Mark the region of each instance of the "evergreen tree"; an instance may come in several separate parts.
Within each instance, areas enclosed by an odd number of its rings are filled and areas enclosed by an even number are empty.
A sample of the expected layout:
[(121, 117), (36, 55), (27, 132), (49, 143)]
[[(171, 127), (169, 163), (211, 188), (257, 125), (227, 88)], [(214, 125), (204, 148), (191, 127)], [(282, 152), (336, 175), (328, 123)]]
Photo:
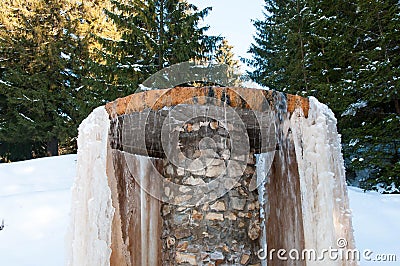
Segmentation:
[(139, 84), (152, 74), (165, 67), (192, 59), (198, 59), (211, 58), (219, 38), (205, 35), (207, 27), (200, 27), (199, 23), (208, 13), (210, 8), (198, 11), (197, 7), (181, 0), (142, 1), (138, 0), (125, 1), (111, 0), (113, 9), (106, 11), (107, 16), (114, 22), (121, 35), (119, 39), (98, 38), (103, 48), (101, 52), (104, 64), (100, 66), (99, 80), (104, 80), (107, 85), (103, 90), (114, 92), (108, 95), (111, 99), (135, 92)]
[(226, 39), (224, 39), (221, 44), (219, 44), (216, 51), (215, 60), (218, 64), (222, 64), (227, 66), (228, 67), (226, 75), (229, 81), (229, 84), (231, 84), (234, 86), (240, 86), (241, 82), (240, 63), (240, 61), (234, 58), (233, 47)]
[[(344, 0), (334, 2), (327, 0), (318, 1), (312, 0), (299, 0), (283, 1), (265, 0), (265, 19), (255, 21), (254, 25), (257, 31), (255, 42), (250, 46), (250, 51), (253, 55), (253, 59), (247, 62), (255, 69), (248, 73), (253, 80), (269, 88), (303, 96), (314, 96), (331, 107), (337, 113), (344, 110), (343, 101), (350, 98), (340, 97), (346, 91), (348, 78), (352, 73), (352, 65), (353, 57), (349, 48), (353, 44), (351, 37), (354, 31), (347, 25), (352, 25), (356, 8), (351, 2)], [(334, 101), (338, 96), (341, 101)]]
[(209, 27), (199, 27), (199, 22), (206, 16), (210, 9), (199, 10), (185, 1), (138, 1), (91, 1), (83, 2), (75, 0), (51, 1), (29, 1), (5, 0), (0, 3), (3, 12), (0, 16), (0, 99), (0, 156), (13, 160), (29, 158), (34, 154), (40, 156), (48, 153), (57, 154), (59, 141), (66, 151), (76, 149), (75, 140), (77, 132), (77, 126), (93, 107), (135, 91), (138, 85), (150, 75), (163, 67), (191, 59), (211, 58), (219, 38), (206, 36), (205, 32)]
[(85, 105), (83, 101), (82, 78), (84, 70), (83, 66), (86, 56), (85, 45), (75, 32), (75, 22), (69, 18), (62, 3), (55, 1), (27, 1), (22, 4), (17, 1), (9, 1), (2, 6), (2, 10), (6, 10), (1, 18), (0, 42), (1, 72), (0, 93), (2, 100), (2, 111), (5, 115), (2, 119), (2, 126), (0, 130), (0, 141), (2, 145), (2, 153), (8, 153), (11, 159), (19, 159), (30, 158), (33, 152), (37, 157), (45, 154), (58, 155), (58, 143), (65, 141), (76, 135), (76, 129), (82, 118), (81, 107)]
[(305, 38), (306, 26), (303, 12), (304, 0), (290, 1), (283, 1), (265, 0), (265, 19), (255, 21), (254, 24), (256, 31), (255, 43), (251, 45), (250, 51), (253, 55), (253, 60), (248, 62), (255, 70), (248, 73), (253, 80), (272, 89), (287, 92), (304, 92), (305, 95), (309, 89), (308, 81), (309, 77), (307, 66), (307, 50), (308, 44)]
[(265, 19), (253, 22), (257, 32), (254, 43), (250, 49), (253, 59), (247, 63), (255, 69), (249, 73), (254, 80), (273, 89), (304, 96), (314, 95), (333, 110), (338, 120), (339, 131), (343, 136), (344, 155), (349, 179), (354, 178), (357, 171), (358, 179), (363, 171), (368, 173), (361, 185), (366, 188), (371, 188), (380, 183), (388, 188), (393, 184), (400, 187), (399, 174), (399, 143), (400, 137), (397, 129), (399, 125), (399, 104), (398, 99), (400, 54), (399, 49), (399, 2), (378, 0), (368, 1), (350, 1), (346, 0), (334, 1), (299, 0), (283, 1), (265, 0)]
[(345, 152), (348, 156), (347, 165), (349, 175), (355, 177), (355, 174), (365, 172), (362, 176), (361, 185), (368, 189), (379, 186), (390, 191), (392, 190), (392, 184), (399, 189), (400, 185), (400, 134), (398, 129), (400, 125), (399, 92), (400, 84), (400, 31), (400, 5), (398, 1), (387, 1), (375, 0), (373, 1), (358, 1), (357, 20), (355, 24), (357, 37), (354, 50), (357, 60), (353, 79), (357, 88), (357, 96), (353, 104), (349, 105), (340, 121), (343, 129)]
[(309, 78), (309, 86), (312, 91), (306, 95), (314, 95), (321, 101), (328, 105), (334, 111), (337, 116), (343, 112), (348, 105), (354, 102), (355, 96), (355, 85), (353, 80), (355, 57), (353, 51), (355, 30), (352, 26), (354, 25), (356, 17), (356, 6), (352, 1), (344, 0), (334, 1), (326, 0), (320, 1), (307, 1), (307, 8), (310, 14), (307, 22), (309, 29), (307, 38), (309, 39), (309, 56), (308, 66), (310, 71)]

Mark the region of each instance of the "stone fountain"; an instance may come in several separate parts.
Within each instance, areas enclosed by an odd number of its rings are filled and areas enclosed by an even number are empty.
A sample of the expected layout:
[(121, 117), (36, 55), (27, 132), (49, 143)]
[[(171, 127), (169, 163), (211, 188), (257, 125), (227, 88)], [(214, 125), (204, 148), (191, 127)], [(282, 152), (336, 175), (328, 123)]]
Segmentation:
[[(67, 265), (74, 265), (321, 265), (318, 257), (327, 249), (336, 249), (341, 252), (355, 249), (340, 142), (333, 113), (314, 98), (305, 98), (261, 89), (226, 87), (176, 87), (171, 89), (150, 90), (122, 98), (94, 110), (79, 128), (78, 173), (73, 187), (71, 221), (67, 237)], [(323, 265), (356, 265), (355, 261), (344, 258), (331, 258), (327, 255), (323, 260)]]

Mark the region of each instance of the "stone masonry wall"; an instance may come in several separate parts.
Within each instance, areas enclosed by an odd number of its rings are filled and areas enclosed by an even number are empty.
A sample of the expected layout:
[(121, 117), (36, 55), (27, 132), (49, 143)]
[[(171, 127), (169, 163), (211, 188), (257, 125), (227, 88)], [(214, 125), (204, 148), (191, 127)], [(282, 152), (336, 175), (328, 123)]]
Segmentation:
[[(162, 257), (163, 265), (260, 265), (260, 261), (254, 253), (261, 248), (258, 241), (260, 234), (260, 224), (259, 207), (257, 190), (249, 192), (249, 186), (255, 172), (255, 159), (253, 153), (237, 156), (231, 156), (230, 151), (232, 127), (229, 131), (216, 121), (210, 120), (197, 120), (187, 122), (180, 133), (179, 146), (181, 153), (178, 157), (179, 163), (173, 163), (166, 158), (164, 162), (163, 175), (169, 182), (181, 185), (179, 191), (174, 191), (167, 186), (164, 189), (164, 196), (168, 203), (162, 203), (161, 208), (162, 224)], [(228, 192), (221, 196), (221, 191)]]

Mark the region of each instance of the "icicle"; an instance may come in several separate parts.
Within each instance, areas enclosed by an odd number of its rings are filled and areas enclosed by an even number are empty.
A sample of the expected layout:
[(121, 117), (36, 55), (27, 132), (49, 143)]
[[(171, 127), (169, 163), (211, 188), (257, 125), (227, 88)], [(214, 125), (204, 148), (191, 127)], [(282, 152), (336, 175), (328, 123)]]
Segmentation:
[(109, 116), (104, 107), (99, 107), (92, 112), (82, 123), (79, 128), (78, 147), (78, 156), (77, 175), (72, 190), (71, 215), (71, 223), (67, 232), (66, 240), (67, 254), (67, 265), (74, 265), (78, 266), (89, 265), (109, 265), (109, 261), (111, 253), (111, 228), (114, 212), (111, 199), (111, 194), (106, 173), (106, 165), (108, 138), (108, 133), (110, 125)]
[[(348, 215), (348, 200), (343, 161), (341, 152), (340, 137), (337, 132), (336, 127), (336, 120), (333, 113), (326, 105), (322, 104), (316, 99), (311, 96), (310, 101), (309, 115), (307, 119), (301, 114), (299, 109), (293, 114), (290, 122), (293, 134), (300, 179), (303, 218), (305, 241), (305, 248), (312, 248), (318, 250), (326, 249), (328, 247), (337, 248), (337, 243), (338, 239), (343, 238), (348, 242), (347, 248), (354, 248), (354, 242), (352, 232), (351, 219)], [(330, 262), (335, 265), (341, 264), (340, 262)], [(337, 198), (343, 199), (337, 202)]]
[[(258, 199), (260, 206), (260, 220), (261, 232), (259, 242), (260, 242), (260, 246), (263, 251), (258, 254), (261, 258), (267, 254), (267, 227), (266, 229), (268, 218), (269, 210), (268, 195), (268, 191), (266, 191), (266, 187), (268, 182), (269, 182), (268, 177), (268, 172), (272, 162), (275, 152), (265, 153), (256, 155), (256, 164), (258, 192)], [(264, 258), (261, 262), (261, 266), (266, 266), (267, 262)]]

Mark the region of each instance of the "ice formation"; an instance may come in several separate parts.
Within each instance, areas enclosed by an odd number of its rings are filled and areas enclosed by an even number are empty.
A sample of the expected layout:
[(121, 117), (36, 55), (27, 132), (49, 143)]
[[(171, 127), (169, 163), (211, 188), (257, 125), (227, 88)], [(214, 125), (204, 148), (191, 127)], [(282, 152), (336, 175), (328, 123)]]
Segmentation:
[[(261, 207), (260, 214), (261, 221), (259, 243), (262, 248), (302, 249), (312, 249), (318, 252), (331, 247), (337, 248), (337, 239), (344, 239), (347, 243), (346, 248), (354, 248), (354, 243), (345, 180), (345, 176), (339, 136), (336, 129), (336, 120), (331, 110), (311, 96), (309, 100), (308, 117), (304, 116), (302, 108), (297, 108), (291, 112), (287, 111), (285, 96), (281, 93), (275, 101), (275, 115), (276, 131), (277, 151), (258, 155), (257, 166), (258, 201)], [(82, 123), (79, 129), (78, 171), (72, 193), (71, 222), (67, 237), (67, 265), (153, 265), (160, 264), (162, 258), (155, 255), (165, 249), (158, 228), (163, 219), (160, 215), (160, 203), (153, 199), (137, 186), (128, 172), (137, 177), (143, 187), (153, 186), (151, 180), (152, 172), (149, 158), (131, 154), (118, 157), (109, 145), (110, 116), (104, 107), (99, 107)], [(356, 263), (340, 260), (326, 260), (323, 265), (352, 265)], [(317, 261), (306, 261), (306, 266), (321, 263)], [(276, 261), (272, 261), (270, 265), (281, 265)], [(292, 265), (304, 265), (304, 261), (296, 263)], [(130, 170), (124, 168), (124, 159)], [(108, 162), (112, 156), (115, 164)], [(270, 262), (261, 261), (264, 266)]]
[[(300, 180), (302, 207), (305, 241), (305, 248), (312, 248), (318, 251), (331, 247), (338, 248), (337, 244), (338, 239), (346, 239), (348, 246), (345, 248), (354, 248), (354, 244), (351, 220), (351, 213), (349, 207), (345, 177), (344, 163), (341, 151), (340, 136), (337, 132), (336, 125), (336, 119), (332, 111), (326, 106), (313, 97), (310, 97), (310, 106), (308, 119), (300, 114), (298, 108), (293, 115), (290, 122), (293, 133)], [(343, 261), (327, 261), (323, 263), (332, 263), (329, 265), (342, 265)]]
[(109, 265), (109, 261), (111, 253), (111, 227), (114, 213), (114, 209), (112, 205), (111, 192), (106, 173), (108, 133), (110, 125), (109, 116), (104, 107), (98, 107), (83, 121), (79, 128), (78, 147), (78, 158), (77, 175), (72, 189), (71, 212), (71, 223), (67, 232), (66, 240), (67, 256), (67, 265), (86, 266), (96, 265), (100, 266), (105, 265)]
[[(336, 129), (336, 120), (331, 110), (311, 96), (308, 117), (304, 116), (301, 109), (296, 109), (292, 115), (284, 111), (275, 120), (277, 131), (277, 141), (279, 148), (275, 153), (261, 154), (257, 156), (257, 171), (259, 200), (261, 207), (262, 233), (259, 241), (263, 249), (269, 251), (275, 246), (283, 247), (287, 250), (291, 249), (302, 250), (315, 250), (318, 258), (326, 248), (338, 249), (338, 240), (345, 239), (345, 248), (354, 249), (354, 244), (350, 211), (348, 206), (347, 188), (345, 182), (344, 166), (341, 151), (340, 138)], [(333, 260), (325, 259), (323, 265), (352, 265), (356, 262), (348, 260)], [(317, 259), (312, 258), (305, 264), (314, 266), (321, 262)], [(286, 237), (276, 236), (274, 229), (286, 232)], [(299, 191), (301, 198), (297, 198), (293, 191)], [(268, 265), (267, 261), (263, 260), (261, 265)], [(268, 258), (271, 259), (271, 253), (267, 253)]]

